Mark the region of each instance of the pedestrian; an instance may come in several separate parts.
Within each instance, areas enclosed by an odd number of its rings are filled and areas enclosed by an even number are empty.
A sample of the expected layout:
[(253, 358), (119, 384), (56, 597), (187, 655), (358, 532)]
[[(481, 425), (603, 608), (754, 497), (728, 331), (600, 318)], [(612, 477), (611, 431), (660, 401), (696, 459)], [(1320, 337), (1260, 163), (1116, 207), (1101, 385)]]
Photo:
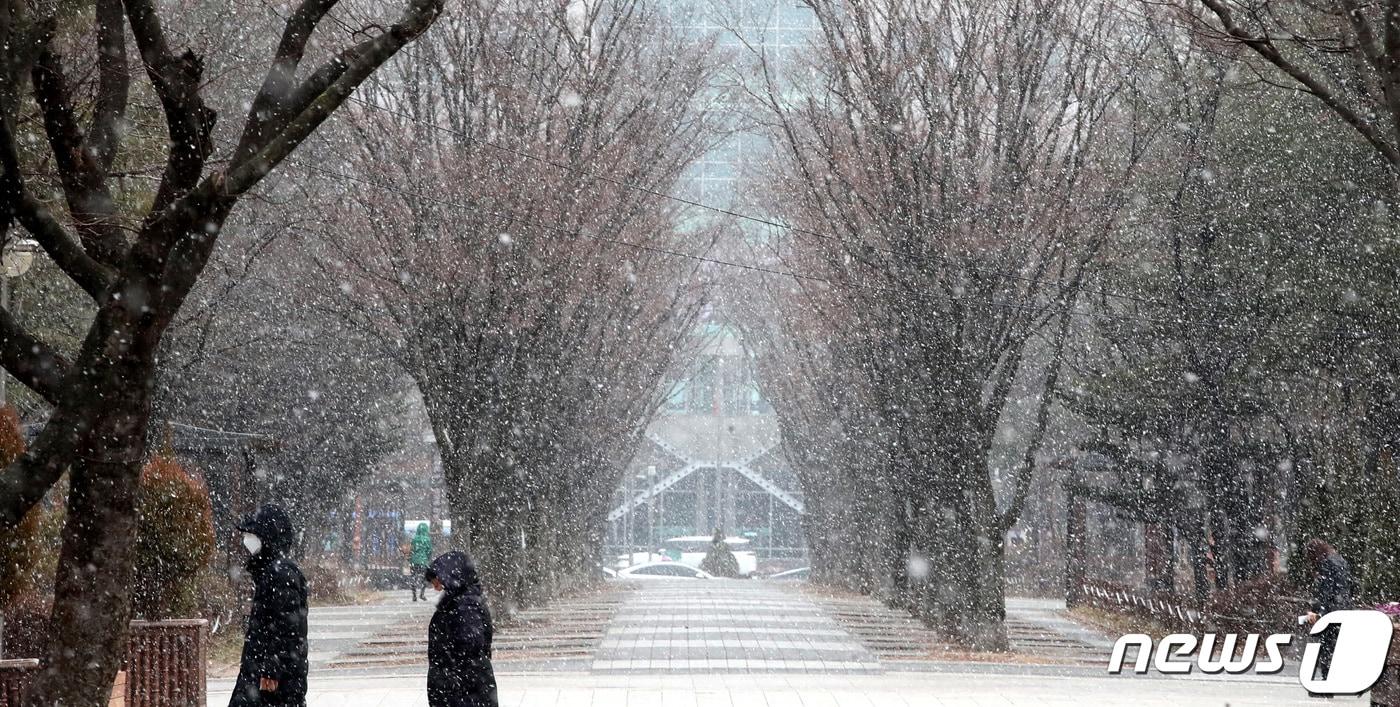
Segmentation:
[(459, 551), (451, 551), (432, 561), (424, 576), (441, 595), (429, 626), (428, 637), (428, 694), (430, 707), (498, 707), (496, 682), (491, 662), (493, 626), (474, 564), (468, 555)]
[[(1312, 602), (1307, 618), (1310, 624), (1330, 612), (1355, 608), (1357, 588), (1347, 562), (1331, 545), (1321, 538), (1313, 538), (1306, 543), (1304, 554), (1314, 579)], [(1319, 649), (1316, 678), (1326, 679), (1337, 641), (1340, 626), (1333, 625), (1325, 629), (1318, 636)]]
[(430, 527), (428, 523), (424, 522), (419, 524), (411, 544), (410, 561), (410, 587), (413, 601), (426, 600), (427, 581), (425, 577), (427, 566), (432, 555), (432, 540), (430, 534)]
[(735, 578), (740, 577), (740, 568), (736, 557), (727, 545), (722, 529), (716, 528), (713, 535), (710, 549), (700, 563), (700, 569), (716, 577)]
[(302, 573), (289, 557), (295, 540), (292, 524), (285, 511), (275, 504), (264, 504), (236, 526), (243, 534), (243, 543), (249, 554), (246, 565), (254, 585), (252, 604), (247, 622), (239, 674), (229, 707), (248, 707), (266, 705), (302, 707), (306, 705), (307, 675), (307, 585)]

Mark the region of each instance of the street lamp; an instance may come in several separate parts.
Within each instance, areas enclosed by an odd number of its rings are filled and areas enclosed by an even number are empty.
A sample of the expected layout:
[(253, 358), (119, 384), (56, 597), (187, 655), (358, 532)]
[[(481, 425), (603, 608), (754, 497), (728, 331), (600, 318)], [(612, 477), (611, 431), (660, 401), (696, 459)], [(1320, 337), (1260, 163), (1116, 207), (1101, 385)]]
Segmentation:
[(19, 277), (26, 273), (32, 266), (34, 255), (39, 249), (38, 243), (31, 239), (14, 239), (4, 246), (3, 254), (0, 258), (0, 267), (3, 267), (4, 276), (8, 278)]
[(650, 495), (648, 503), (648, 518), (649, 534), (648, 561), (652, 561), (652, 555), (656, 548), (659, 541), (656, 526), (657, 520), (656, 505), (660, 497), (659, 493), (655, 492), (656, 478), (656, 465), (649, 465), (645, 471), (647, 489)]
[[(37, 242), (31, 239), (13, 239), (6, 242), (0, 255), (0, 307), (8, 312), (10, 305), (10, 280), (24, 275), (32, 266), (35, 254), (39, 249)], [(7, 374), (0, 374), (0, 407), (7, 403)]]

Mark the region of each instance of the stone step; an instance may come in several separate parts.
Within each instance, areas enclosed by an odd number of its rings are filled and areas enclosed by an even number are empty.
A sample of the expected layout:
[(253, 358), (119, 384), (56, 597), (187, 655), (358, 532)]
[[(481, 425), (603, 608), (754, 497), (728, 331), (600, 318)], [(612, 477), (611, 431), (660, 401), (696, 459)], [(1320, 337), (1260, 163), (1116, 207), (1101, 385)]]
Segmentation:
[[(498, 622), (493, 647), (493, 662), (516, 662), (590, 659), (603, 639), (606, 628), (629, 590), (629, 585), (609, 585), (610, 596), (565, 598), (548, 606), (529, 609), (516, 614), (511, 620)], [(431, 606), (421, 610), (399, 615), (396, 620), (379, 627), (368, 635), (361, 635), (353, 646), (325, 663), (327, 670), (368, 670), (424, 666), (426, 662), (428, 625), (431, 617)]]

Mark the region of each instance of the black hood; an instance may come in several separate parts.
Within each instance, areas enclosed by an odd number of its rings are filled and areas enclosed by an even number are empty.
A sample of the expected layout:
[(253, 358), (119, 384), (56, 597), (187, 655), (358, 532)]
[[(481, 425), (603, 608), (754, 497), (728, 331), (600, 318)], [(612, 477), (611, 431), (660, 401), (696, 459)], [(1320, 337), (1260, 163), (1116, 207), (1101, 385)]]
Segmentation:
[(431, 581), (436, 578), (442, 583), (446, 592), (462, 592), (480, 594), (482, 590), (474, 563), (466, 553), (459, 551), (452, 551), (440, 556), (431, 562), (424, 575), (426, 580)]
[(281, 556), (289, 554), (296, 540), (294, 529), (288, 515), (280, 506), (273, 504), (263, 504), (254, 513), (244, 517), (236, 526), (238, 530), (256, 535), (262, 541), (262, 549), (259, 554), (270, 556)]

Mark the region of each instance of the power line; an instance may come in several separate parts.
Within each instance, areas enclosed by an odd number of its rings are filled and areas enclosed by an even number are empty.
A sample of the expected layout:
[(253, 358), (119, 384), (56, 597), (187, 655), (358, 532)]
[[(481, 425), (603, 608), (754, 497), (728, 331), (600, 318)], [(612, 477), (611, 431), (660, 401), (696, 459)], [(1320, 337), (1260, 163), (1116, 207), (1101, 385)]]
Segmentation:
[[(401, 111), (351, 96), (347, 99), (362, 106), (408, 120), (424, 127), (526, 159), (598, 179), (611, 184), (707, 211), (773, 228), (784, 229), (797, 234), (840, 243), (850, 248), (874, 250), (902, 258), (912, 258), (930, 263), (938, 262), (932, 256), (852, 241), (832, 234), (787, 224), (762, 217), (660, 191), (652, 188), (599, 173), (511, 147), (483, 138), (469, 135), (459, 130), (422, 120)], [(1097, 288), (1083, 287), (1057, 280), (1047, 280), (1002, 270), (965, 264), (968, 269), (987, 275), (1025, 281), (1035, 284), (1048, 284), (1064, 290), (1077, 289), (1083, 292), (1162, 306), (1176, 306), (1171, 302)]]
[[(792, 225), (679, 196), (582, 168), (501, 144), (491, 140), (466, 134), (462, 131), (424, 120), (398, 110), (351, 95), (347, 100), (356, 104), (410, 121), (421, 126), (529, 160), (592, 177), (620, 187), (707, 211), (772, 228), (784, 229), (800, 235), (840, 243), (850, 248), (871, 250), (885, 253), (901, 258), (911, 258), (934, 264), (938, 259), (932, 256), (848, 240), (836, 235)], [(1062, 292), (1071, 290), (1170, 308), (1181, 307), (1188, 310), (1208, 309), (1195, 305), (1170, 301), (1055, 280), (1048, 280), (1003, 270), (962, 263), (964, 267), (981, 274), (1039, 284), (1046, 284), (1059, 288)], [(524, 69), (518, 59), (512, 56), (506, 60)], [(353, 29), (337, 17), (331, 18), (346, 29)], [(270, 4), (267, 8), (282, 17)]]
[[(554, 160), (417, 118), (406, 113), (350, 95), (348, 101), (413, 122), (424, 127), (540, 163), (592, 177), (622, 187), (703, 210), (774, 228), (785, 229), (797, 234), (840, 243), (848, 247), (873, 250), (901, 257), (909, 257), (926, 262), (935, 262), (935, 258), (917, 253), (909, 253), (890, 248), (851, 241), (836, 235), (792, 225), (679, 196)], [(1185, 303), (1169, 301), (1036, 277), (963, 263), (970, 270), (989, 275), (1058, 287), (1062, 292), (1070, 290), (1164, 307), (1216, 311), (1214, 306), (1205, 308)], [(579, 233), (588, 237), (622, 246), (729, 267), (839, 286), (882, 291), (882, 287), (838, 282), (815, 276), (694, 255), (653, 246)], [(1146, 322), (1162, 325), (1179, 323), (1156, 318), (1127, 315), (1085, 312), (1071, 309), (1070, 314), (1081, 317)], [(942, 295), (941, 299), (996, 307), (1033, 308), (1043, 312), (1052, 308)], [(1284, 330), (1269, 326), (1261, 330), (1290, 335), (1324, 333), (1340, 338), (1362, 339), (1371, 337), (1342, 331), (1308, 332)], [(398, 188), (355, 178), (350, 175), (331, 173), (304, 163), (297, 163), (306, 168), (336, 177), (358, 181), (383, 189), (405, 193)], [(418, 197), (460, 208), (489, 213), (479, 207), (442, 201), (420, 193), (413, 193)], [(517, 223), (525, 220), (513, 215), (496, 212), (497, 217)], [(337, 17), (331, 18), (345, 29), (353, 29)], [(512, 56), (506, 60), (523, 68), (518, 59)], [(537, 226), (563, 232), (557, 227), (533, 223)], [(274, 14), (282, 15), (269, 5)]]
[[(522, 218), (516, 215), (438, 198), (423, 193), (328, 170), (294, 159), (287, 159), (291, 163), (331, 178), (352, 181), (399, 194), (497, 217), (513, 223), (524, 223), (569, 235), (579, 235), (623, 247), (725, 267), (841, 287), (881, 292), (895, 292), (889, 287), (838, 281), (817, 276), (686, 253), (649, 244), (631, 242), (583, 232), (575, 232)], [(362, 106), (400, 117), (428, 128), (544, 164), (590, 176), (621, 187), (727, 216), (855, 247), (866, 247), (898, 256), (904, 255), (893, 249), (856, 243), (831, 234), (789, 225), (729, 209), (677, 196), (502, 145), (443, 126), (421, 120), (405, 113), (351, 95), (346, 99)], [(1030, 277), (1014, 273), (968, 265), (969, 269), (1008, 278), (1053, 285), (1063, 289), (1169, 307), (1178, 305), (1167, 301)], [(1142, 316), (1085, 311), (1071, 308), (1065, 313), (1081, 318), (1154, 324), (1161, 326), (1177, 325), (1184, 322)], [(952, 295), (938, 295), (939, 299), (960, 303), (1043, 313), (1055, 311), (1054, 307), (969, 298)], [(1307, 335), (1326, 334), (1338, 338), (1362, 339), (1371, 337), (1336, 330), (1319, 332), (1287, 330), (1269, 326), (1259, 330), (1287, 335)], [(931, 263), (931, 258), (917, 254), (908, 255)], [(1187, 304), (1186, 309), (1201, 309)]]
[[(878, 292), (899, 292), (892, 287), (840, 281), (818, 276), (688, 253), (652, 244), (623, 240), (581, 230), (574, 231), (561, 227), (538, 222), (512, 213), (454, 201), (385, 183), (320, 167), (295, 159), (288, 159), (287, 162), (332, 179), (357, 183), (405, 196), (498, 218), (512, 223), (532, 226), (570, 236), (579, 236), (640, 251), (695, 261), (712, 265), (840, 287)], [(937, 294), (937, 299), (964, 304), (1038, 313), (1050, 313), (1062, 311), (1053, 306), (1025, 304)], [(1070, 307), (1064, 310), (1065, 314), (1086, 319), (1144, 323), (1162, 326), (1174, 326), (1184, 322), (1132, 315), (1086, 311)], [(1314, 332), (1281, 329), (1274, 327), (1261, 327), (1260, 330), (1289, 335), (1303, 335), (1330, 334), (1336, 337), (1359, 338), (1348, 332)]]
[[(685, 205), (770, 227), (789, 230), (797, 234), (841, 243), (849, 247), (869, 249), (901, 257), (909, 257), (931, 263), (936, 262), (935, 257), (856, 242), (831, 234), (786, 224), (761, 217), (671, 194), (514, 148), (487, 139), (469, 135), (459, 130), (425, 121), (397, 110), (350, 95), (348, 100), (365, 107), (399, 117), (431, 129), (533, 161), (598, 179), (614, 185)], [(1059, 288), (1062, 292), (1072, 290), (1163, 307), (1215, 312), (1217, 308), (1170, 301), (1023, 275), (1007, 271), (964, 264), (968, 269), (988, 275), (1025, 281), (1036, 284), (1044, 283)], [(1093, 316), (1166, 324), (1174, 323), (1166, 320), (1141, 316), (1094, 313)], [(841, 284), (814, 276), (778, 271), (767, 271), (773, 274), (837, 285)], [(1370, 337), (1342, 331), (1333, 330), (1329, 332), (1311, 332), (1329, 334), (1335, 337), (1357, 339)], [(1262, 331), (1291, 335), (1310, 333), (1263, 326)], [(713, 261), (718, 264), (751, 269), (755, 267), (738, 263)], [(994, 301), (982, 301), (989, 306), (1026, 306)], [(972, 302), (972, 300), (949, 295), (942, 297), (950, 301)], [(867, 286), (848, 283), (841, 286), (863, 288)]]

